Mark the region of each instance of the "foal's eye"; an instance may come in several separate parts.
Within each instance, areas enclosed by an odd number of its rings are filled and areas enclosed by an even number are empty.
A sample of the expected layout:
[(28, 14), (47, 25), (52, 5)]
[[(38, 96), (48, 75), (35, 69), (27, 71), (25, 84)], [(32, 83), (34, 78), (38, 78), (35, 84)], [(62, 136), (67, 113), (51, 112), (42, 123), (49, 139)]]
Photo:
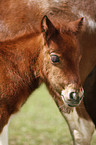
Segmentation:
[(53, 54), (51, 54), (51, 61), (54, 63), (58, 63), (59, 61), (59, 57), (57, 55)]

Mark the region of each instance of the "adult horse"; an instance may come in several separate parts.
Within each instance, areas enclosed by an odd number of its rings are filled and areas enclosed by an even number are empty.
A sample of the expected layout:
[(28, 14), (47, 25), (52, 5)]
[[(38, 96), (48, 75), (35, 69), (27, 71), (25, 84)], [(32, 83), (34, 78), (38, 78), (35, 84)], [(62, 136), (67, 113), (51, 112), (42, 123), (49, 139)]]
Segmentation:
[[(92, 133), (94, 129), (94, 125), (86, 111), (82, 102), (80, 106), (76, 109), (71, 107), (77, 106), (80, 102), (83, 94), (81, 83), (83, 84), (86, 78), (91, 71), (95, 65), (96, 60), (95, 37), (95, 24), (94, 17), (94, 13), (95, 9), (92, 9), (90, 17), (89, 16), (89, 8), (86, 12), (86, 7), (82, 7), (83, 3), (72, 2), (59, 0), (39, 0), (41, 1), (24, 0), (18, 1), (20, 0), (1, 0), (0, 3), (0, 66), (1, 70), (0, 71), (0, 94), (1, 92), (0, 101), (0, 128), (1, 134), (0, 138), (1, 142), (1, 145), (8, 145), (6, 132), (8, 121), (11, 115), (17, 112), (22, 104), (25, 102), (31, 92), (36, 88), (44, 81), (63, 115), (67, 121), (74, 140), (74, 144), (84, 144), (88, 145), (90, 142)], [(84, 25), (84, 29), (81, 36), (80, 33), (83, 27)], [(84, 23), (83, 25), (83, 20), (82, 16), (85, 17)], [(92, 28), (89, 19), (93, 23)], [(84, 6), (86, 6), (87, 1), (85, 1)], [(91, 4), (95, 5), (95, 1), (94, 4), (91, 0)], [(79, 67), (80, 69), (80, 77), (79, 74)], [(80, 11), (77, 10), (78, 6)], [(84, 13), (87, 12), (87, 15)], [(5, 138), (2, 137), (5, 135)]]

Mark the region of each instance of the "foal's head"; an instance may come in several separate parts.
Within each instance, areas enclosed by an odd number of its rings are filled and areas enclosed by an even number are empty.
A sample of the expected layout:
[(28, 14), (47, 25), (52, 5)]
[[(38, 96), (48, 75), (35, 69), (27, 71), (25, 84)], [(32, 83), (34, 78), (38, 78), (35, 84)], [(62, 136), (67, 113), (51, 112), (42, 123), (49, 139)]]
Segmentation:
[(43, 78), (51, 94), (56, 96), (57, 97), (61, 98), (63, 102), (69, 106), (73, 107), (78, 105), (79, 104), (81, 100), (83, 95), (83, 91), (82, 87), (80, 83), (79, 69), (80, 55), (80, 51), (77, 39), (77, 36), (82, 26), (83, 20), (83, 18), (80, 19), (76, 21), (67, 23), (62, 26), (63, 27), (60, 26), (56, 27), (48, 18), (47, 16), (44, 16), (42, 20), (41, 26), (44, 39), (43, 56), (43, 65), (42, 70)]

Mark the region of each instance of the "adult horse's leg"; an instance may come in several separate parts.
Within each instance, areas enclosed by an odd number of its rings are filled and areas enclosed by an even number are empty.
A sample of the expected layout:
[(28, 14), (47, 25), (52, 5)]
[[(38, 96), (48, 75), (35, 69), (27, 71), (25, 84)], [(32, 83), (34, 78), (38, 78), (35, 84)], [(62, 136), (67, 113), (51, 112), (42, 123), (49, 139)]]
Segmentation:
[(0, 135), (0, 145), (8, 145), (8, 123), (3, 129), (3, 130)]
[(4, 105), (3, 101), (0, 105), (0, 145), (8, 145), (8, 123), (9, 125), (8, 121), (9, 123), (9, 118), (10, 116), (7, 108), (6, 105)]

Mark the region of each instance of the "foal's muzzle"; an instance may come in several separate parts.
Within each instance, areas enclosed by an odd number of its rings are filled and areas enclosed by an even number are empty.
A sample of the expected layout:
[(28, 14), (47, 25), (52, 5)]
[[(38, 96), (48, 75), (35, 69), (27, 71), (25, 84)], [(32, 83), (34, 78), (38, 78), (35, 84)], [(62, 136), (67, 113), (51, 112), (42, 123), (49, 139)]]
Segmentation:
[(84, 91), (83, 88), (77, 89), (74, 88), (74, 90), (71, 84), (70, 86), (69, 86), (63, 90), (62, 91), (61, 96), (64, 103), (67, 103), (65, 104), (71, 107), (75, 107), (79, 105), (84, 95)]

